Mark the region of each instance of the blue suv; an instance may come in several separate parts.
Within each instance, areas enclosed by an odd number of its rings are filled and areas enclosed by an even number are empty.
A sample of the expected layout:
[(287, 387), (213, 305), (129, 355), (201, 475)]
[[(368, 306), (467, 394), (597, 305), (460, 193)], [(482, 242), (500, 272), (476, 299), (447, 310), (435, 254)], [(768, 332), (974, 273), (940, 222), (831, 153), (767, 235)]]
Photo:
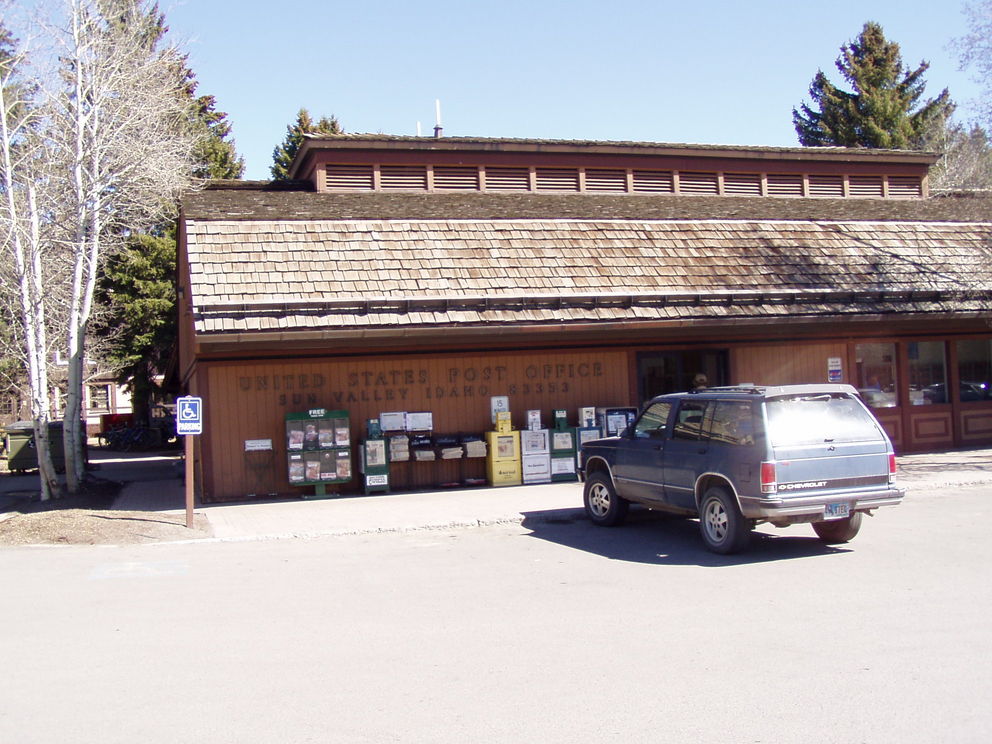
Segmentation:
[(658, 396), (647, 403), (635, 421), (619, 436), (591, 441), (582, 445), (580, 470), (584, 483), (584, 504), (587, 515), (596, 525), (611, 526), (624, 522), (631, 501), (655, 509), (699, 518), (701, 535), (708, 549), (724, 555), (746, 549), (753, 526), (765, 522), (781, 527), (809, 522), (818, 536), (827, 543), (849, 542), (859, 531), (863, 514), (879, 507), (899, 504), (906, 491), (896, 486), (895, 454), (888, 436), (852, 386), (836, 384), (799, 385), (716, 388)]

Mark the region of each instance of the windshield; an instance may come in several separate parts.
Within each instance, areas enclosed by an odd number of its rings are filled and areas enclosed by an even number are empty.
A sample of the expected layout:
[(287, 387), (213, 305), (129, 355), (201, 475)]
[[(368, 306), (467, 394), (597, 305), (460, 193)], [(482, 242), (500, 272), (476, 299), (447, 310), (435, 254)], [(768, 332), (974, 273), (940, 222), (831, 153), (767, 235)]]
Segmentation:
[(768, 433), (772, 446), (784, 446), (836, 442), (876, 441), (882, 438), (880, 430), (873, 417), (859, 401), (848, 395), (840, 393), (790, 396), (771, 399), (767, 402)]

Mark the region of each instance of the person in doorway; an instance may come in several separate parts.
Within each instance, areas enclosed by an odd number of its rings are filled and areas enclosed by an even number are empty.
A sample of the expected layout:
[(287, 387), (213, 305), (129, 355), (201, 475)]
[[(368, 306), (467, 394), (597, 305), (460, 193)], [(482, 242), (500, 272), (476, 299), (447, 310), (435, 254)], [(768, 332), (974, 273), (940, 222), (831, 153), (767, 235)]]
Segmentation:
[(708, 380), (707, 376), (703, 373), (697, 373), (693, 379), (693, 390), (705, 390), (708, 386)]

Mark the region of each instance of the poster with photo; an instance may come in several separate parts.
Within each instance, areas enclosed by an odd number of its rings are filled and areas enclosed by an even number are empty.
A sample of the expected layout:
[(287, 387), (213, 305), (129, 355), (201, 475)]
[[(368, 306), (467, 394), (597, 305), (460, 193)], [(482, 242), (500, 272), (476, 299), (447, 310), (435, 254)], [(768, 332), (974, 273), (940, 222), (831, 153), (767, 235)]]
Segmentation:
[(309, 482), (315, 482), (320, 481), (320, 453), (316, 452), (308, 452), (304, 455), (305, 469), (305, 480)]
[(315, 450), (319, 448), (318, 437), (318, 425), (317, 421), (304, 423), (303, 427), (304, 431), (304, 435), (303, 450)]
[(547, 430), (528, 431), (521, 431), (521, 448), (524, 454), (542, 453), (547, 452), (548, 446), (548, 434)]
[(287, 435), (287, 450), (302, 450), (304, 442), (304, 431), (302, 422), (296, 421), (286, 421)]
[(386, 449), (386, 444), (385, 440), (377, 439), (375, 440), (369, 440), (365, 442), (365, 448), (366, 456), (365, 463), (367, 467), (372, 467), (383, 466), (387, 464)]
[(351, 480), (351, 465), (350, 456), (348, 452), (340, 450), (336, 452), (336, 471), (338, 480)]
[(302, 483), (305, 479), (305, 464), (302, 455), (290, 455), (289, 462), (289, 483)]
[(322, 419), (318, 421), (318, 435), (319, 445), (321, 449), (327, 449), (335, 446), (335, 430), (331, 421), (326, 419)]
[(334, 441), (336, 447), (346, 447), (350, 446), (350, 436), (349, 423), (348, 419), (333, 419), (333, 425), (335, 434)]
[(516, 451), (515, 440), (514, 436), (497, 436), (496, 458), (503, 459), (513, 458), (517, 455)]

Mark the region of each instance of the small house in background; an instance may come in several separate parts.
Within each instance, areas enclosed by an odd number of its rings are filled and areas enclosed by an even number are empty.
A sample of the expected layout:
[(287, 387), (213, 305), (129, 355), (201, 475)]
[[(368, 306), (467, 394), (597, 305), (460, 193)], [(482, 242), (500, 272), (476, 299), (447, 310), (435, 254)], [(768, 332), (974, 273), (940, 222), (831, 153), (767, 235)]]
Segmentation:
[[(475, 435), (493, 429), (492, 398), (507, 398), (514, 428), (525, 428), (527, 410), (566, 410), (574, 425), (580, 408), (636, 407), (653, 395), (705, 384), (844, 382), (858, 387), (902, 453), (992, 443), (992, 200), (977, 195), (929, 195), (926, 171), (936, 158), (928, 153), (834, 148), (759, 148), (637, 143), (345, 135), (311, 138), (302, 143), (288, 183), (224, 182), (190, 195), (183, 201), (179, 235), (180, 373), (186, 390), (204, 399), (204, 433), (196, 439), (200, 488), (206, 501), (295, 493), (287, 466), (287, 421), (310, 411), (343, 412), (332, 420), (351, 428), (341, 441), (358, 442), (366, 435), (365, 422), (385, 412), (429, 412), (434, 434)], [(474, 481), (486, 477), (481, 460), (410, 460), (396, 464), (395, 489)]]

